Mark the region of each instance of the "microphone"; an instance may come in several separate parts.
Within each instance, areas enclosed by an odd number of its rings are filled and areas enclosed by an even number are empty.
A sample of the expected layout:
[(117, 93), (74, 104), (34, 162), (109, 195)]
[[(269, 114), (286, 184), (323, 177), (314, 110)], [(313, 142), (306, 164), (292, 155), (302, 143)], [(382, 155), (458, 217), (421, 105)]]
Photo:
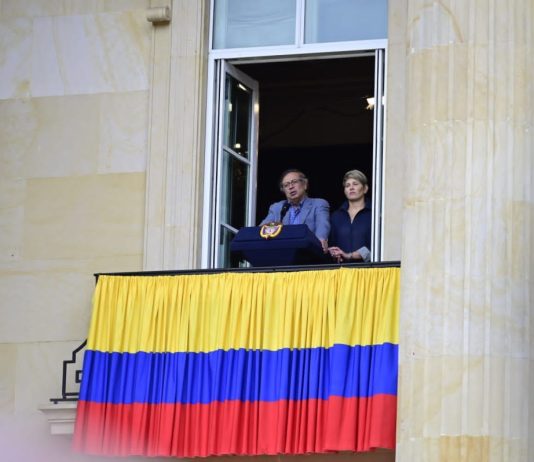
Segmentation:
[(282, 207), (280, 214), (280, 223), (284, 222), (283, 221), (283, 219), (287, 212), (290, 206), (290, 204), (287, 200)]

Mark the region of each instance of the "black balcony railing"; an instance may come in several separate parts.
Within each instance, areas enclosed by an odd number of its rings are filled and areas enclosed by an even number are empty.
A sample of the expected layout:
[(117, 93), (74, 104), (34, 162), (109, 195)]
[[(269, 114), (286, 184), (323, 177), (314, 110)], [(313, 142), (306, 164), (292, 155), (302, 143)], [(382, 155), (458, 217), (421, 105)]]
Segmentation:
[(385, 261), (387, 262), (353, 263), (328, 264), (308, 265), (282, 266), (254, 267), (226, 268), (198, 269), (194, 270), (171, 270), (159, 271), (129, 272), (95, 273), (96, 280), (100, 275), (125, 276), (149, 276), (172, 275), (214, 274), (226, 272), (283, 272), (304, 271), (329, 270), (342, 267), (359, 268), (373, 268), (396, 267), (401, 267), (401, 261)]

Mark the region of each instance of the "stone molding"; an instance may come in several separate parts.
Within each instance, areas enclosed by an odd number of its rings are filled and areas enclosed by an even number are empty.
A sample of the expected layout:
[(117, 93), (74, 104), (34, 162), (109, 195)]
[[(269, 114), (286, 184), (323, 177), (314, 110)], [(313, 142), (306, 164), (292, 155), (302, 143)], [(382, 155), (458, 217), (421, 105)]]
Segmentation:
[(171, 19), (171, 9), (168, 5), (163, 7), (152, 7), (147, 10), (147, 20), (153, 24), (153, 25), (170, 23)]
[(50, 433), (53, 435), (72, 435), (74, 432), (75, 419), (76, 417), (77, 401), (66, 401), (64, 402), (60, 402), (56, 404), (46, 404), (39, 406), (39, 410), (45, 414), (50, 426)]

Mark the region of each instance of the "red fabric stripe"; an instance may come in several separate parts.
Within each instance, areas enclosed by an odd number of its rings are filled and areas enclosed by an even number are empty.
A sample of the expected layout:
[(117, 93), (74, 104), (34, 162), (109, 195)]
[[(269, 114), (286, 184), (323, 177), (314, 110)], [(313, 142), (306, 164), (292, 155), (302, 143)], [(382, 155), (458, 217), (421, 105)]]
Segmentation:
[(171, 404), (110, 404), (79, 401), (73, 445), (76, 451), (94, 454), (116, 456), (136, 455), (185, 457), (219, 455), (298, 454), (340, 451), (368, 451), (378, 447), (394, 449), (395, 443), (396, 409), (397, 397), (393, 395), (377, 395), (370, 398), (350, 398), (332, 397), (328, 400), (261, 402), (228, 401), (193, 405)]

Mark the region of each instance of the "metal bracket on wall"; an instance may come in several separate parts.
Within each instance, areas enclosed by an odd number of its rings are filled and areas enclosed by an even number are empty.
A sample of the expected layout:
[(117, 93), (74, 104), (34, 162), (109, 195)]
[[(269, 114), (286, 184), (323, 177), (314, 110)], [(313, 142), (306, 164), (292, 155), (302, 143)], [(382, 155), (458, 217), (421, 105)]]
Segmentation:
[(73, 401), (78, 401), (79, 395), (79, 391), (67, 391), (68, 371), (70, 369), (73, 376), (75, 384), (80, 384), (82, 376), (82, 369), (76, 369), (72, 372), (72, 368), (73, 367), (69, 368), (69, 365), (77, 363), (77, 354), (85, 348), (88, 340), (84, 340), (71, 354), (71, 360), (63, 360), (62, 381), (62, 398), (50, 398), (50, 401), (57, 405), (58, 402)]

